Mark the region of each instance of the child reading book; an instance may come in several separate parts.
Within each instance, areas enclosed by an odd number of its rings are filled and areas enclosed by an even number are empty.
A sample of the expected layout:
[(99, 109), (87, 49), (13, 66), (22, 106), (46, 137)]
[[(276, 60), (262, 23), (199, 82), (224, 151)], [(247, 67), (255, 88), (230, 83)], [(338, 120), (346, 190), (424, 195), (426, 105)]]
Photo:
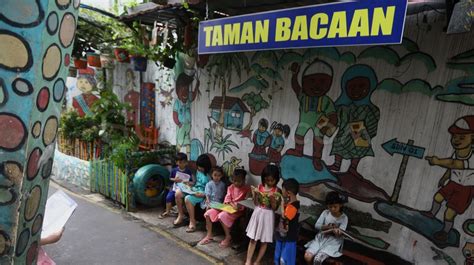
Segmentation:
[(231, 245), (231, 237), (230, 230), (236, 219), (244, 213), (244, 208), (237, 203), (245, 199), (250, 189), (245, 183), (245, 179), (247, 172), (243, 169), (234, 169), (232, 180), (232, 185), (229, 186), (224, 201), (224, 205), (232, 207), (236, 212), (231, 213), (224, 210), (215, 209), (213, 208), (205, 212), (206, 221), (207, 235), (198, 244), (203, 245), (210, 243), (213, 239), (212, 230), (212, 223), (219, 221), (221, 224), (225, 233), (225, 237), (223, 241), (220, 242), (220, 246), (225, 248)]

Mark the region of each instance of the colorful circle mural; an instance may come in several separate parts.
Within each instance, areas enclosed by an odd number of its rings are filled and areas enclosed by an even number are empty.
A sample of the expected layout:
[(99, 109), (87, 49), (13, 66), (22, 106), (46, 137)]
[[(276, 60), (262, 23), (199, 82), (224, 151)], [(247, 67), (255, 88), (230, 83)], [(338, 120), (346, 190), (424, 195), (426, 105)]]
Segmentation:
[(59, 24), (59, 20), (58, 15), (57, 13), (53, 11), (48, 15), (47, 22), (47, 30), (50, 35), (54, 35), (57, 31)]
[(11, 242), (10, 238), (6, 232), (1, 230), (0, 231), (0, 256), (3, 256), (9, 253), (11, 248)]
[(70, 4), (70, 0), (56, 0), (56, 3), (59, 9), (64, 10), (62, 9), (66, 9), (68, 8)]
[(1, 173), (5, 176), (11, 181), (15, 183), (20, 183), (23, 176), (23, 170), (22, 166), (19, 162), (13, 161), (5, 161), (7, 162), (3, 162), (3, 168), (0, 172)]
[(43, 87), (38, 94), (36, 105), (38, 109), (40, 112), (44, 112), (47, 108), (49, 104), (50, 93), (48, 88), (47, 87)]
[(46, 121), (44, 126), (43, 137), (43, 142), (45, 146), (47, 146), (54, 142), (54, 141), (56, 138), (58, 127), (58, 119), (54, 116), (50, 116)]
[(31, 231), (33, 236), (34, 235), (35, 235), (41, 230), (43, 222), (43, 216), (42, 214), (38, 214), (35, 219), (33, 223)]
[(4, 80), (1, 77), (0, 79), (0, 107), (1, 107), (6, 104), (6, 103), (8, 100), (8, 90), (6, 89)]
[(15, 252), (17, 257), (18, 256), (21, 256), (26, 249), (28, 245), (30, 237), (30, 232), (28, 228), (25, 228), (20, 234), (17, 240), (16, 248)]
[(56, 81), (53, 88), (53, 97), (54, 101), (59, 102), (62, 100), (65, 92), (65, 87), (66, 89), (65, 83), (63, 79), (60, 78), (56, 80)]
[(5, 149), (3, 150), (10, 151), (15, 151), (21, 148), (26, 140), (27, 136), (27, 130), (25, 126), (19, 117), (13, 114), (9, 113), (0, 113), (0, 132), (2, 132), (2, 137), (0, 137), (0, 150)]
[(21, 78), (18, 78), (14, 80), (12, 84), (13, 91), (20, 96), (25, 96), (30, 95), (33, 91), (33, 87), (29, 81), (25, 79)]
[(41, 188), (37, 185), (32, 188), (30, 192), (29, 196), (26, 201), (25, 208), (24, 217), (26, 221), (30, 221), (33, 219), (37, 212), (39, 208), (41, 199), (42, 192)]
[(33, 62), (32, 53), (28, 43), (24, 40), (22, 36), (12, 32), (0, 29), (0, 69), (4, 69), (9, 71), (18, 72), (23, 72), (28, 70), (32, 66)]
[(27, 252), (26, 259), (26, 265), (32, 265), (36, 258), (38, 253), (38, 243), (39, 242), (35, 241), (30, 246)]
[(46, 179), (47, 178), (51, 175), (52, 171), (53, 160), (51, 157), (43, 166), (41, 173), (42, 177), (42, 178)]
[(39, 161), (42, 155), (42, 151), (38, 147), (33, 149), (29, 156), (27, 164), (27, 176), (28, 180), (31, 180), (35, 178), (38, 172), (39, 168)]
[(64, 48), (68, 48), (72, 43), (73, 42), (76, 29), (76, 22), (74, 16), (70, 13), (66, 13), (63, 17), (61, 23), (59, 31), (59, 36), (60, 42)]
[(38, 138), (40, 136), (41, 132), (41, 123), (40, 121), (36, 121), (33, 126), (32, 129), (32, 135), (34, 138)]
[(45, 54), (43, 58), (42, 70), (43, 74), (43, 78), (49, 81), (53, 80), (57, 75), (61, 65), (62, 57), (60, 48), (55, 44), (52, 44), (52, 45), (48, 47)]
[(15, 191), (13, 190), (11, 186), (0, 185), (0, 206), (3, 206), (11, 204), (15, 201), (17, 196), (16, 195)]

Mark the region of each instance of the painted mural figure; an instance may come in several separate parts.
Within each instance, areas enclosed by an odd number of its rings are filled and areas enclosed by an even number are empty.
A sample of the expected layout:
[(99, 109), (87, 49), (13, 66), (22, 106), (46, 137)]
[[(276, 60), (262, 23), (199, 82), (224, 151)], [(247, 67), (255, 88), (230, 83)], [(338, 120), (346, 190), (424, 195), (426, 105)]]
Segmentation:
[(271, 137), (271, 143), (268, 149), (268, 152), (269, 162), (274, 164), (279, 165), (279, 164), (281, 160), (281, 152), (285, 144), (285, 138), (289, 138), (288, 137), (290, 133), (290, 127), (287, 125), (282, 125), (284, 124), (274, 122), (273, 127), (272, 125), (271, 129), (273, 133)]
[(95, 72), (92, 68), (85, 69), (78, 69), (78, 76), (76, 86), (81, 92), (81, 94), (73, 98), (73, 102), (72, 104), (74, 108), (78, 111), (80, 117), (84, 117), (86, 115), (92, 115), (90, 108), (94, 102), (100, 99), (92, 93), (97, 84), (95, 77)]
[(446, 158), (439, 158), (436, 156), (427, 156), (426, 158), (430, 164), (446, 168), (446, 172), (440, 180), (439, 183), (440, 188), (434, 196), (432, 207), (430, 211), (424, 213), (434, 219), (439, 211), (443, 202), (446, 201), (446, 209), (444, 215), (444, 225), (442, 231), (438, 231), (433, 235), (436, 240), (441, 241), (446, 241), (450, 230), (453, 226), (454, 220), (457, 215), (463, 214), (470, 205), (474, 196), (474, 157), (473, 153), (474, 139), (474, 115), (469, 116), (465, 116), (455, 121), (448, 130), (451, 135), (451, 144), (455, 150), (453, 156)]
[(467, 241), (465, 245), (463, 248), (463, 254), (465, 258), (465, 265), (474, 265), (474, 243), (468, 242)]
[(313, 164), (316, 170), (320, 171), (323, 167), (321, 160), (323, 147), (323, 137), (332, 135), (334, 128), (337, 123), (337, 117), (334, 104), (331, 98), (326, 95), (330, 88), (332, 83), (333, 73), (332, 67), (326, 62), (320, 60), (316, 60), (306, 67), (303, 73), (301, 87), (298, 81), (298, 76), (301, 66), (294, 62), (291, 67), (292, 74), (292, 90), (296, 93), (299, 103), (299, 123), (295, 133), (295, 148), (287, 151), (287, 154), (295, 156), (303, 156), (304, 146), (304, 139), (309, 130), (312, 130), (314, 135), (313, 142)]
[(132, 69), (128, 69), (126, 72), (126, 86), (128, 91), (124, 97), (124, 102), (129, 103), (131, 106), (131, 110), (127, 110), (126, 112), (127, 118), (127, 122), (130, 124), (138, 124), (138, 113), (140, 101), (140, 93), (135, 90), (135, 77), (134, 73)]
[(331, 154), (335, 156), (335, 163), (328, 168), (333, 171), (339, 171), (343, 159), (347, 159), (351, 162), (348, 172), (358, 176), (357, 167), (362, 157), (374, 156), (371, 141), (376, 135), (380, 113), (378, 107), (371, 102), (371, 96), (376, 88), (378, 81), (375, 73), (372, 68), (366, 65), (353, 65), (346, 70), (342, 77), (341, 85), (342, 91), (340, 96), (335, 103), (337, 109), (339, 122), (339, 130), (334, 140)]
[(186, 148), (186, 153), (190, 156), (190, 149), (191, 113), (191, 104), (195, 99), (199, 91), (199, 86), (200, 82), (197, 79), (195, 87), (190, 96), (190, 88), (189, 88), (193, 81), (193, 78), (181, 72), (176, 81), (176, 88), (177, 98), (174, 103), (173, 112), (173, 119), (177, 127), (177, 134), (176, 145), (179, 152), (184, 145)]
[(252, 141), (254, 144), (254, 146), (251, 152), (252, 154), (259, 155), (267, 155), (267, 150), (266, 152), (267, 147), (269, 147), (271, 143), (271, 136), (269, 132), (267, 131), (268, 127), (268, 122), (266, 119), (262, 119), (259, 121), (259, 125), (258, 130), (256, 130), (253, 136)]

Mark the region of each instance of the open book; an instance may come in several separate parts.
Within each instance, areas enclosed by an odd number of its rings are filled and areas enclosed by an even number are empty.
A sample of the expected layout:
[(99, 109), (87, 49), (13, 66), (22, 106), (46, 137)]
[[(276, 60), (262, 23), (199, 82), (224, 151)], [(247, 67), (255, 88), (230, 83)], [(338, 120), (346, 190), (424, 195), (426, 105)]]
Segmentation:
[[(340, 229), (339, 229), (344, 236), (354, 241), (355, 240), (347, 231)], [(321, 232), (321, 233), (326, 234), (331, 232), (335, 232), (333, 231), (337, 229), (338, 228), (331, 228), (333, 229), (326, 230)]]
[(184, 193), (192, 195), (194, 195), (198, 192), (193, 191), (190, 186), (187, 185), (183, 183), (177, 183), (177, 187)]
[(45, 214), (43, 224), (42, 237), (47, 237), (56, 232), (60, 231), (66, 224), (73, 213), (77, 207), (77, 203), (70, 197), (67, 194), (60, 190), (59, 190), (48, 198), (46, 204)]
[(211, 202), (210, 205), (211, 208), (227, 212), (231, 214), (235, 213), (237, 211), (230, 205), (217, 202)]
[[(191, 177), (190, 175), (183, 172), (177, 171), (175, 177), (175, 179), (181, 179), (182, 181), (181, 183), (184, 183), (189, 182), (189, 181)], [(173, 186), (173, 191), (176, 191), (178, 189), (178, 185), (175, 184), (179, 184), (177, 181)]]

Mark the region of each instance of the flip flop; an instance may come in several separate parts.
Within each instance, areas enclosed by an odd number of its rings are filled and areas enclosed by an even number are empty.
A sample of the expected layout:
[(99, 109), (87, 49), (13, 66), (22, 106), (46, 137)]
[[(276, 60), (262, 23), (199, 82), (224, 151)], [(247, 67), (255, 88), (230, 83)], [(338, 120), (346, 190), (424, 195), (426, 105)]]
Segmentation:
[(227, 240), (226, 242), (226, 240), (222, 240), (219, 245), (221, 248), (228, 248), (231, 244), (231, 240)]
[(196, 228), (197, 227), (188, 227), (186, 230), (187, 233), (191, 233), (195, 232)]
[(214, 240), (212, 239), (214, 238), (208, 237), (207, 236), (201, 240), (198, 244), (201, 245), (205, 245), (210, 243)]
[(166, 212), (161, 213), (158, 217), (159, 219), (163, 219), (167, 217), (170, 217), (170, 214)]

